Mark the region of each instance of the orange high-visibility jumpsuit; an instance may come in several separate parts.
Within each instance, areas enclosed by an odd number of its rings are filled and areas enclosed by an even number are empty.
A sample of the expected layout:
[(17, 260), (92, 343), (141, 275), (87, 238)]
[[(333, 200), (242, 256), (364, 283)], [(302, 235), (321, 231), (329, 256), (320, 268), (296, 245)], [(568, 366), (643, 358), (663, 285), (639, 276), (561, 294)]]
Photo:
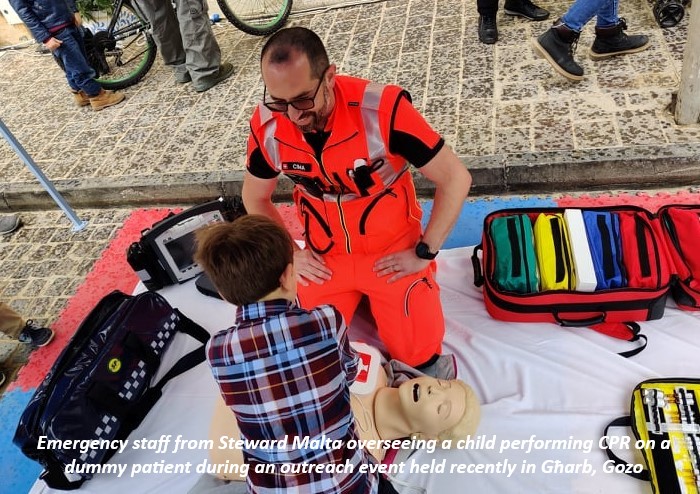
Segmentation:
[[(346, 76), (336, 76), (334, 91), (336, 103), (331, 117), (331, 133), (318, 157), (299, 129), (283, 114), (271, 112), (261, 103), (252, 117), (248, 151), (248, 170), (261, 178), (273, 178), (281, 171), (295, 183), (293, 196), (304, 231), (306, 246), (324, 257), (327, 266), (332, 272), (332, 279), (320, 285), (299, 286), (299, 299), (303, 306), (310, 307), (326, 303), (334, 304), (349, 323), (363, 295), (367, 296), (380, 338), (392, 357), (414, 366), (425, 363), (441, 351), (444, 324), (438, 286), (434, 279), (435, 265), (434, 261), (424, 270), (389, 284), (386, 276), (378, 277), (373, 268), (376, 259), (393, 252), (414, 248), (421, 238), (421, 214), (407, 160), (390, 151), (388, 141), (392, 128), (418, 139), (428, 147), (437, 149), (444, 142), (410, 104), (405, 92), (396, 86), (385, 86)], [(271, 169), (256, 173), (250, 166), (252, 153), (262, 156)]]

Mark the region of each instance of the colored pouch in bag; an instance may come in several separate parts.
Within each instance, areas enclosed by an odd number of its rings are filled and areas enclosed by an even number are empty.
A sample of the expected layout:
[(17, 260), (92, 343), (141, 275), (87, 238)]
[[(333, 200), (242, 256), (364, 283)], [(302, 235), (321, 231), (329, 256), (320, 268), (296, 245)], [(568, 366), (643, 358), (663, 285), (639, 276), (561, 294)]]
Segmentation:
[(627, 286), (622, 267), (622, 252), (619, 219), (616, 213), (589, 210), (583, 212), (583, 216), (590, 249), (596, 274), (597, 283), (596, 290), (616, 288)]
[(535, 248), (538, 268), (540, 275), (541, 290), (574, 290), (576, 286), (575, 274), (571, 254), (571, 248), (563, 214), (550, 214), (540, 213), (537, 218), (534, 227)]
[(520, 214), (494, 218), (490, 226), (490, 233), (493, 241), (495, 257), (494, 280), (499, 290), (521, 293), (534, 293), (538, 291), (538, 275), (534, 249), (532, 225), (528, 215)]
[(619, 219), (622, 253), (622, 260), (627, 286), (633, 288), (658, 288), (660, 284), (662, 255), (659, 251), (659, 247), (651, 224), (640, 213), (631, 211), (622, 211), (617, 214)]
[[(700, 463), (700, 441), (698, 437), (700, 429), (700, 410), (697, 403), (700, 398), (700, 380), (684, 378), (666, 378), (664, 379), (651, 379), (638, 384), (632, 392), (630, 415), (617, 418), (608, 425), (604, 431), (606, 454), (614, 464), (625, 466), (619, 470), (637, 479), (651, 482), (653, 492), (657, 494), (698, 493), (697, 467)], [(616, 455), (609, 446), (616, 441), (610, 441), (609, 432), (610, 427), (630, 427), (638, 444), (645, 446), (641, 450), (648, 469), (628, 463)]]

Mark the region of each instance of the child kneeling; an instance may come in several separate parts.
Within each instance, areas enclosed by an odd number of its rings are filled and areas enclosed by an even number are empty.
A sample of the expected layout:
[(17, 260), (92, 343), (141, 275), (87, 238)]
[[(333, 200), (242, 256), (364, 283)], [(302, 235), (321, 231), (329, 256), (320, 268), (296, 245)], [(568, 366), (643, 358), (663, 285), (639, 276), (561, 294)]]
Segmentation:
[[(243, 448), (243, 456), (249, 467), (246, 483), (250, 492), (292, 489), (296, 492), (313, 493), (396, 493), (390, 483), (381, 475), (367, 472), (367, 465), (376, 462), (364, 448), (291, 448), (295, 437), (308, 440), (309, 445), (359, 439), (351, 407), (349, 387), (358, 373), (358, 356), (350, 347), (343, 317), (334, 307), (327, 305), (308, 310), (296, 307), (297, 279), (293, 261), (293, 241), (284, 227), (263, 216), (246, 215), (230, 223), (218, 223), (197, 232), (196, 260), (213, 282), (223, 299), (237, 306), (234, 326), (211, 337), (207, 350), (207, 358), (226, 405), (233, 411), (243, 440), (269, 443), (287, 439), (288, 448)], [(284, 473), (291, 464), (329, 466), (325, 470), (291, 469), (294, 473)]]

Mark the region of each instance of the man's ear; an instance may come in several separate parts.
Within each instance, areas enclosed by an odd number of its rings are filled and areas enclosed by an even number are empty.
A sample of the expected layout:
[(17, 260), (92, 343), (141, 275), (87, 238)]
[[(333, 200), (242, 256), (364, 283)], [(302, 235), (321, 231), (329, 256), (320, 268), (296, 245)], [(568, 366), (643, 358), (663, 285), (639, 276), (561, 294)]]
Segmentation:
[(334, 64), (330, 64), (326, 72), (325, 76), (327, 79), (327, 84), (330, 89), (333, 89), (335, 81), (335, 77), (337, 72), (337, 66)]
[(289, 263), (285, 269), (280, 277), (280, 286), (288, 291), (292, 291), (295, 289), (297, 281), (296, 278), (296, 272), (293, 263)]

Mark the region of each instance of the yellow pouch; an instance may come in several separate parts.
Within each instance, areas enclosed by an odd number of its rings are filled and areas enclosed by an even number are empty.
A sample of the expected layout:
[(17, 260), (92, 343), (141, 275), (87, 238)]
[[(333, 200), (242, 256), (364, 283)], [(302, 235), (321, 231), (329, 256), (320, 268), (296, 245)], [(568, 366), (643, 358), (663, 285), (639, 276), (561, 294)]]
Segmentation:
[(534, 227), (535, 250), (540, 277), (540, 286), (542, 291), (551, 290), (574, 290), (576, 285), (575, 275), (568, 233), (563, 214), (550, 214), (540, 213), (537, 218)]

